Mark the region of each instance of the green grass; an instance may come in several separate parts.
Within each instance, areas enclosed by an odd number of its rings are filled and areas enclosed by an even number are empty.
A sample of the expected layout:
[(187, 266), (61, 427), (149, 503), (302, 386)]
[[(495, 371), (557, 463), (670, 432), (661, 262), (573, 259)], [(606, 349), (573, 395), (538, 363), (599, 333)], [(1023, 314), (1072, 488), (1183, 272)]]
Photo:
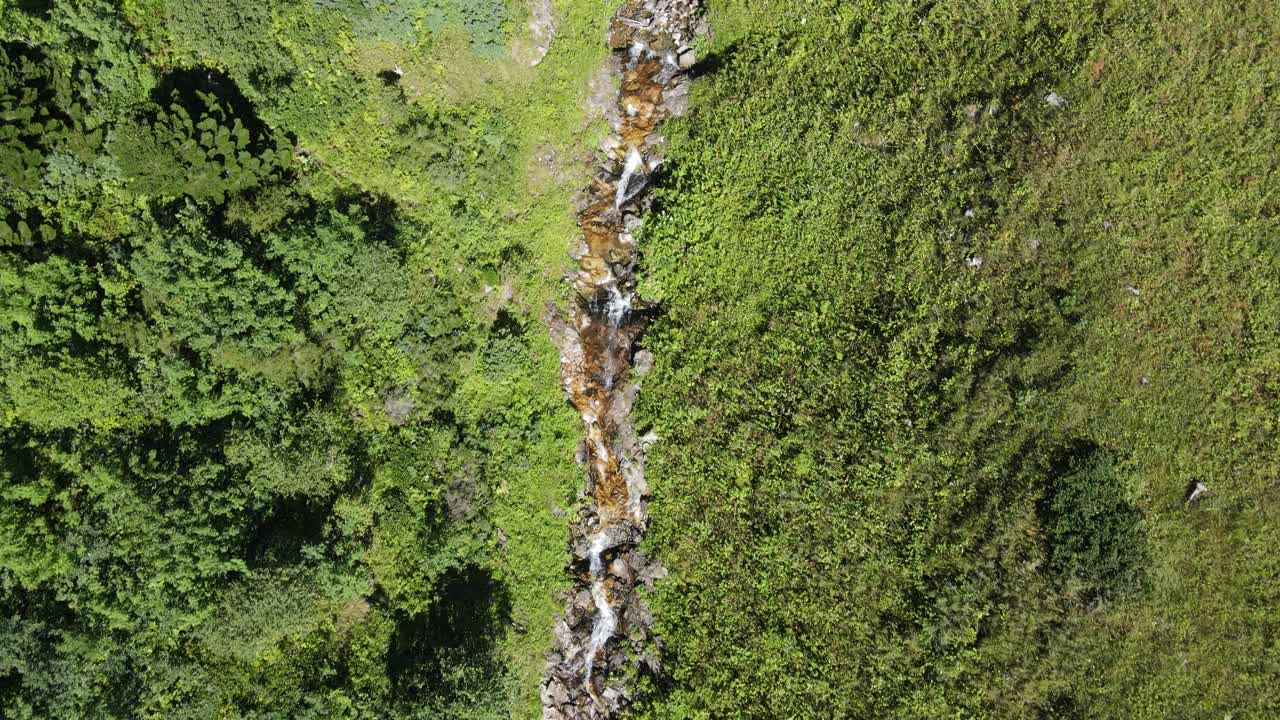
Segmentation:
[[(654, 599), (672, 680), (656, 688), (644, 714), (653, 717), (1267, 717), (1277, 711), (1276, 582), (1276, 466), (1276, 200), (1275, 30), (1280, 16), (1268, 3), (811, 3), (800, 7), (724, 2), (710, 6), (716, 38), (689, 115), (673, 134), (669, 178), (645, 238), (648, 290), (668, 312), (647, 338), (659, 361), (642, 395), (643, 415), (664, 439), (655, 451), (652, 549), (673, 571)], [(1068, 457), (1083, 442), (1114, 456), (1107, 494), (1053, 492), (1071, 478)], [(1189, 478), (1206, 481), (1214, 494), (1194, 508), (1182, 502)], [(1108, 562), (1132, 581), (1098, 589)], [(1071, 102), (1057, 109), (1043, 100), (1052, 91)], [(1079, 568), (1063, 573), (1064, 557), (1078, 553)]]

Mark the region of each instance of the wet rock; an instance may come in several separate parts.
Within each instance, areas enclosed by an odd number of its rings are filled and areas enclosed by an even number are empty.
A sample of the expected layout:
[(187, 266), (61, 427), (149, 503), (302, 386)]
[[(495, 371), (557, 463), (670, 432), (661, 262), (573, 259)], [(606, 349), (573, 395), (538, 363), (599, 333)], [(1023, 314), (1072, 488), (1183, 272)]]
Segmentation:
[(637, 28), (632, 27), (622, 22), (615, 18), (608, 31), (607, 41), (609, 49), (615, 52), (629, 50), (634, 43), (637, 32)]
[[(600, 531), (604, 538), (603, 552), (607, 554), (615, 548), (624, 544), (636, 544), (640, 538), (636, 528), (629, 523), (620, 523), (620, 524), (608, 527)], [(585, 560), (589, 557), (592, 538), (585, 536), (575, 542), (573, 548), (573, 556), (580, 560)]]
[[(598, 148), (607, 161), (616, 161), (616, 153), (621, 146), (616, 136), (610, 135), (600, 141)], [(582, 207), (576, 209), (576, 213), (581, 213), (588, 205), (583, 203)]]
[[(649, 585), (666, 572), (635, 549), (648, 522), (645, 501), (649, 492), (644, 476), (645, 452), (657, 436), (637, 433), (630, 415), (640, 385), (635, 381), (654, 365), (651, 353), (633, 351), (649, 315), (642, 311), (651, 306), (636, 294), (636, 240), (641, 214), (653, 204), (649, 183), (663, 161), (664, 142), (657, 125), (687, 108), (689, 85), (685, 71), (695, 63), (692, 41), (698, 0), (626, 0), (609, 24), (606, 40), (613, 52), (591, 87), (594, 102), (616, 132), (601, 142), (593, 177), (587, 189), (574, 199), (574, 210), (583, 238), (574, 257), (578, 269), (568, 277), (576, 298), (564, 312), (551, 307), (542, 316), (561, 355), (561, 382), (567, 397), (582, 418), (586, 435), (575, 456), (587, 473), (578, 516), (571, 530), (572, 571), (578, 584), (554, 630), (555, 645), (547, 657), (542, 694), (544, 716), (573, 720), (614, 718), (629, 701), (628, 683), (642, 672), (657, 671), (656, 657), (641, 663), (642, 651), (652, 639), (652, 614), (633, 588), (641, 579)], [(609, 634), (607, 643), (591, 637), (600, 627)], [(613, 102), (603, 105), (604, 88), (609, 89)]]
[(634, 575), (630, 566), (624, 557), (617, 557), (609, 564), (608, 571), (609, 574), (627, 584), (631, 584), (634, 578)]

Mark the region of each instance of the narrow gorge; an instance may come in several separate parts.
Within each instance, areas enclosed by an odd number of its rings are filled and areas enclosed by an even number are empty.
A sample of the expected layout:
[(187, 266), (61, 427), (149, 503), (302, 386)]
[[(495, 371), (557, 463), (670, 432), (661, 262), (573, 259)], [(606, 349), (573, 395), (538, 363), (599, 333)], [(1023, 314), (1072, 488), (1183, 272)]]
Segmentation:
[(646, 649), (651, 640), (652, 617), (636, 589), (663, 574), (660, 566), (637, 549), (648, 522), (644, 471), (645, 451), (656, 437), (638, 432), (630, 412), (651, 358), (636, 345), (654, 309), (636, 293), (638, 255), (635, 234), (652, 200), (648, 183), (663, 162), (663, 139), (656, 130), (662, 121), (685, 111), (694, 56), (692, 42), (699, 29), (698, 0), (627, 0), (611, 21), (607, 36), (610, 72), (620, 86), (608, 116), (612, 132), (601, 144), (592, 181), (575, 203), (576, 217), (583, 237), (574, 254), (579, 269), (572, 277), (573, 295), (565, 311), (549, 304), (544, 319), (561, 356), (561, 384), (583, 421), (585, 433), (577, 458), (586, 473), (583, 503), (571, 531), (573, 589), (569, 592), (564, 613), (556, 622), (541, 689), (544, 720), (611, 719), (628, 703), (633, 682), (641, 672), (656, 672), (658, 663)]

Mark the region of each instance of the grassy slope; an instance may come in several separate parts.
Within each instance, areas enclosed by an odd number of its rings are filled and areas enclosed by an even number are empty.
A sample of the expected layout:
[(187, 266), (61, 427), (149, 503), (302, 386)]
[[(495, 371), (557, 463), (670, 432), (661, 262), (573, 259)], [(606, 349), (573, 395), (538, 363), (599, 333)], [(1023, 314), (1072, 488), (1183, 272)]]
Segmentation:
[[(716, 39), (690, 115), (675, 134), (664, 204), (647, 233), (648, 294), (662, 298), (668, 314), (648, 338), (659, 363), (643, 394), (644, 411), (664, 439), (652, 461), (654, 550), (674, 572), (655, 600), (673, 679), (647, 708), (652, 717), (1267, 717), (1277, 708), (1275, 490), (1279, 299), (1275, 272), (1277, 24), (1280, 16), (1268, 3), (940, 3), (746, 3), (712, 3)], [(1110, 547), (1143, 577), (1137, 590), (1085, 588), (1089, 565), (1055, 575), (1052, 519), (1045, 510), (1073, 451), (1083, 444), (1114, 460), (1108, 483), (1144, 517), (1133, 547)], [(1191, 477), (1204, 479), (1214, 494), (1197, 508), (1182, 504)], [(1072, 101), (1061, 109), (1043, 102), (1051, 90)]]

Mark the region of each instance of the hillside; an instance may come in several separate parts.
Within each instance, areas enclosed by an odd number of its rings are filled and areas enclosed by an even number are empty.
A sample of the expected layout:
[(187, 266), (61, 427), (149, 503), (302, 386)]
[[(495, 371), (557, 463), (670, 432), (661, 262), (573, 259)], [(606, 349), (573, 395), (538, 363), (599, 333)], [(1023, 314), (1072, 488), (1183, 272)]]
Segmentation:
[(1266, 1), (1112, 0), (627, 0), (0, 0), (0, 716), (7, 718), (538, 718), (1271, 718), (1280, 713), (1280, 264), (1280, 11)]

